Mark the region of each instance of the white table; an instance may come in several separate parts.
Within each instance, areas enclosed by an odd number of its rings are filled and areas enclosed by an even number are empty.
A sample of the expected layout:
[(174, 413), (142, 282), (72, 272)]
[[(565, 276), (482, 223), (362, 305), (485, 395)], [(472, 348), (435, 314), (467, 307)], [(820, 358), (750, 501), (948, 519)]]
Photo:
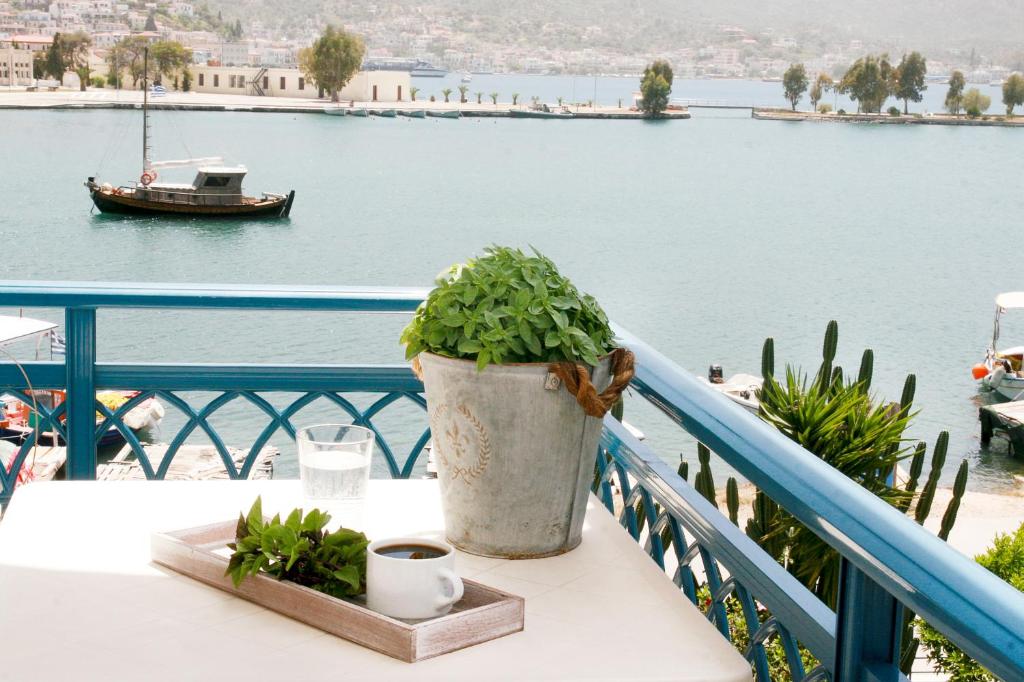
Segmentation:
[[(54, 482), (26, 484), (16, 492), (0, 527), (0, 680), (289, 680), (653, 680), (750, 682), (751, 669), (592, 496), (581, 547), (563, 556), (532, 561), (503, 561), (458, 553), (457, 568), (462, 575), (526, 598), (525, 631), (433, 659), (407, 664), (337, 638), (149, 563), (149, 541), (152, 532), (180, 529), (235, 517), (262, 493), (265, 513), (285, 512), (302, 503), (297, 481), (173, 481), (169, 482)], [(371, 481), (365, 530), (371, 538), (402, 534), (443, 538), (439, 498), (435, 481)]]

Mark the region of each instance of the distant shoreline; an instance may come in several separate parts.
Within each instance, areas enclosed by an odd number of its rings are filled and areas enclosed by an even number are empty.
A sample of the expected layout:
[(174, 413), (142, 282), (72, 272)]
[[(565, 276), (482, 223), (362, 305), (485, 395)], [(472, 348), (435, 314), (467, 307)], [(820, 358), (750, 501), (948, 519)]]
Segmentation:
[(886, 113), (878, 114), (840, 114), (836, 112), (822, 113), (806, 111), (790, 111), (774, 108), (753, 108), (751, 117), (758, 120), (787, 121), (817, 121), (851, 123), (867, 123), (893, 125), (938, 125), (1024, 127), (1024, 116), (1008, 119), (1002, 116), (987, 115), (975, 118), (969, 118), (965, 116), (956, 117), (948, 114), (936, 114), (928, 115), (912, 114), (893, 116)]

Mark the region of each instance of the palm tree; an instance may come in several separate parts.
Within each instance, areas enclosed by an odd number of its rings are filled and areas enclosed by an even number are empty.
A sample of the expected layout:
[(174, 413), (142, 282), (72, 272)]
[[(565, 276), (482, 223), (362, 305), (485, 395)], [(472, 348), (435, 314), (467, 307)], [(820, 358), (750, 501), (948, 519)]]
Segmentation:
[(491, 92), (489, 96), (492, 100), (492, 104), (496, 106), (499, 94), (499, 93), (495, 92)]
[(416, 87), (411, 87), (410, 90), (411, 101), (415, 102), (416, 100), (416, 96), (418, 93), (420, 89)]
[(466, 94), (468, 91), (468, 86), (464, 85), (459, 85), (458, 89), (460, 93), (460, 103), (467, 103)]
[(483, 93), (478, 91), (477, 93), (476, 91), (477, 104), (482, 104), (482, 99)]
[(557, 99), (557, 103), (560, 108), (563, 104), (563, 97), (558, 97)]
[(450, 88), (446, 88), (442, 90), (442, 94), (444, 97), (445, 103), (449, 103), (449, 96), (451, 95), (452, 91)]
[(518, 99), (520, 95), (519, 93), (513, 93), (512, 96), (512, 103), (514, 107), (518, 104)]

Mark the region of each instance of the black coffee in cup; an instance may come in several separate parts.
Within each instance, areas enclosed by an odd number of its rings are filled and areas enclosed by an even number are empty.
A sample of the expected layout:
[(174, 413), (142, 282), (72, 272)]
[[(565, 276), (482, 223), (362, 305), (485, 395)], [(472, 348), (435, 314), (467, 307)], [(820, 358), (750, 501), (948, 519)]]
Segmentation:
[(414, 560), (423, 559), (435, 559), (445, 556), (447, 552), (435, 546), (420, 544), (396, 544), (379, 547), (375, 549), (375, 553), (385, 557), (397, 559), (410, 559)]

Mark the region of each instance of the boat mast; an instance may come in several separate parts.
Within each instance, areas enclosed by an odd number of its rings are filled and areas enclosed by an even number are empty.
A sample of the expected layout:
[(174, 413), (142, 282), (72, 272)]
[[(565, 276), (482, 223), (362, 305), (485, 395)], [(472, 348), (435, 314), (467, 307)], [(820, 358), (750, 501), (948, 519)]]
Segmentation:
[(143, 125), (143, 142), (142, 146), (143, 154), (143, 173), (149, 170), (150, 165), (149, 158), (148, 135), (148, 46), (144, 50), (144, 62), (143, 85), (144, 98), (143, 105), (144, 124)]

